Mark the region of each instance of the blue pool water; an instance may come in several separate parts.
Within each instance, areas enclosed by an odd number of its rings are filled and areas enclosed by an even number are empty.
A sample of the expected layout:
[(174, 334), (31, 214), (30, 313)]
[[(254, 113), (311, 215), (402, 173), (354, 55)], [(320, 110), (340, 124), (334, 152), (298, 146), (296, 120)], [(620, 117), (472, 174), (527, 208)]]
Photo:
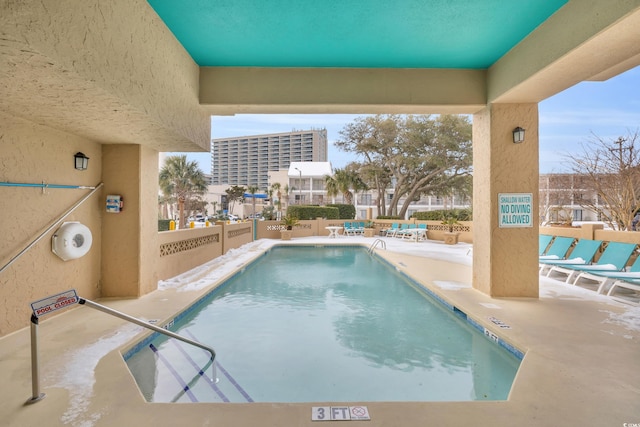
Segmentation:
[(171, 329), (181, 334), (212, 346), (217, 351), (218, 384), (207, 381), (212, 369), (201, 371), (209, 359), (208, 354), (181, 342), (160, 336), (141, 344), (124, 357), (146, 399), (155, 402), (250, 402), (445, 401), (504, 400), (508, 395), (521, 359), (488, 338), (468, 321), (463, 313), (447, 308), (385, 262), (369, 255), (365, 249), (354, 247), (296, 247), (275, 247), (233, 277), (177, 320)]

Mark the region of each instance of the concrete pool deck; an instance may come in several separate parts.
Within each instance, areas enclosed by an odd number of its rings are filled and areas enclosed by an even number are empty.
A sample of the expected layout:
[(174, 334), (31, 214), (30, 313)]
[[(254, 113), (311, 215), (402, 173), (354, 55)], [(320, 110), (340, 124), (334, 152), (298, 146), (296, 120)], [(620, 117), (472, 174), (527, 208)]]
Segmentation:
[[(445, 402), (350, 402), (368, 406), (371, 421), (352, 421), (367, 426), (405, 426), (410, 427), (471, 425), (482, 426), (619, 426), (640, 424), (640, 309), (551, 279), (540, 278), (540, 299), (492, 298), (471, 288), (471, 244), (449, 246), (437, 241), (413, 243), (385, 237), (386, 249), (377, 249), (376, 253), (496, 334), (526, 353), (507, 401)], [(46, 394), (45, 400), (25, 406), (31, 394), (30, 334), (27, 328), (0, 339), (0, 418), (3, 425), (19, 427), (42, 426), (270, 426), (350, 426), (352, 422), (311, 422), (311, 406), (346, 405), (342, 402), (315, 403), (181, 404), (145, 403), (119, 352), (145, 333), (141, 328), (87, 307), (78, 306), (58, 316), (42, 318), (39, 329), (41, 390)], [(142, 319), (160, 321), (170, 318), (238, 269), (276, 244), (371, 244), (374, 239), (359, 237), (312, 237), (284, 242), (264, 239), (244, 246), (176, 278), (160, 283), (157, 291), (137, 299), (103, 299), (100, 303)], [(488, 318), (496, 318), (511, 328), (502, 329)]]

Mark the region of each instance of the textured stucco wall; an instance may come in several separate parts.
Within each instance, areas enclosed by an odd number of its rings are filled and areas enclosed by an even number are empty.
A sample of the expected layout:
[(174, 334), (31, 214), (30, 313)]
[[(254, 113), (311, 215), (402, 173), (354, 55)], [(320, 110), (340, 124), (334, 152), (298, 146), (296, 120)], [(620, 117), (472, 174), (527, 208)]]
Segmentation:
[[(0, 274), (0, 336), (28, 325), (31, 310), (29, 304), (36, 300), (73, 288), (83, 297), (95, 299), (99, 294), (101, 245), (102, 190), (98, 191), (67, 217), (64, 221), (78, 221), (87, 226), (92, 232), (93, 243), (89, 253), (80, 259), (63, 261), (51, 251), (51, 238), (57, 227), (50, 231), (33, 247)], [(18, 183), (37, 183), (94, 186), (101, 182), (101, 147), (97, 143), (8, 115), (0, 111), (0, 181)], [(2, 266), (23, 249), (53, 222), (90, 191), (77, 189), (49, 189), (0, 186), (0, 262)], [(78, 171), (73, 168), (73, 156), (79, 150), (90, 158), (88, 171)]]
[[(533, 220), (533, 227), (523, 228), (499, 228), (498, 193), (533, 193), (532, 213), (538, 212), (538, 115), (537, 104), (493, 104), (473, 117), (473, 152), (474, 158), (473, 205), (474, 215), (473, 240), (474, 244), (473, 259), (474, 266), (473, 287), (494, 297), (538, 297), (538, 277), (537, 268), (538, 252), (537, 243), (538, 225), (537, 216)], [(512, 131), (517, 125), (527, 129), (524, 143), (513, 144)]]
[(123, 196), (124, 207), (121, 213), (105, 213), (103, 224), (102, 297), (136, 297), (156, 289), (157, 285), (158, 239), (157, 234), (158, 154), (152, 150), (138, 145), (103, 145), (103, 175), (105, 183), (104, 194), (114, 194)]
[(0, 2), (0, 94), (0, 110), (10, 111), (32, 121), (108, 143), (131, 143), (147, 145), (161, 151), (208, 151), (210, 135), (210, 120), (198, 104), (199, 68), (145, 0), (65, 0), (47, 1), (25, 0)]

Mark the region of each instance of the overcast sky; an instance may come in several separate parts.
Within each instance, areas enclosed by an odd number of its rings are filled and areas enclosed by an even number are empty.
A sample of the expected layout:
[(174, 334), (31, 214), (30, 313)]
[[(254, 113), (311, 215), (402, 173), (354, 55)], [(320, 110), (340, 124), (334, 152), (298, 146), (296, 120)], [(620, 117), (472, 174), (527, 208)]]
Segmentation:
[[(581, 149), (580, 144), (592, 138), (594, 134), (606, 140), (614, 140), (640, 128), (640, 66), (604, 82), (583, 82), (560, 93), (544, 101), (539, 104), (540, 128), (540, 173), (568, 171), (564, 167), (566, 154)], [(338, 150), (333, 146), (333, 142), (339, 138), (339, 131), (360, 115), (341, 115), (252, 115), (218, 116), (212, 117), (212, 139), (273, 133), (288, 132), (294, 130), (308, 130), (312, 128), (327, 128), (329, 147), (329, 160), (335, 169), (343, 167), (350, 161), (355, 160), (353, 156)], [(201, 169), (208, 175), (211, 171), (211, 158), (209, 153), (187, 153), (189, 160), (197, 160)]]

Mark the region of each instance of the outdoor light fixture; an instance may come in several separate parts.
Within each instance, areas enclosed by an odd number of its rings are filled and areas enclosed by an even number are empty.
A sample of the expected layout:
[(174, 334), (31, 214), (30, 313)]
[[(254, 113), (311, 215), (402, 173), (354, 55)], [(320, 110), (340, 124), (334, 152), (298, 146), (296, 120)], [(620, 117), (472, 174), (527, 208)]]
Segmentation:
[(74, 156), (74, 165), (75, 169), (80, 170), (86, 170), (88, 166), (88, 162), (89, 158), (84, 154), (81, 152), (77, 152)]
[(518, 126), (512, 131), (513, 133), (513, 142), (517, 144), (523, 142), (524, 140), (525, 133), (525, 129), (522, 128)]

